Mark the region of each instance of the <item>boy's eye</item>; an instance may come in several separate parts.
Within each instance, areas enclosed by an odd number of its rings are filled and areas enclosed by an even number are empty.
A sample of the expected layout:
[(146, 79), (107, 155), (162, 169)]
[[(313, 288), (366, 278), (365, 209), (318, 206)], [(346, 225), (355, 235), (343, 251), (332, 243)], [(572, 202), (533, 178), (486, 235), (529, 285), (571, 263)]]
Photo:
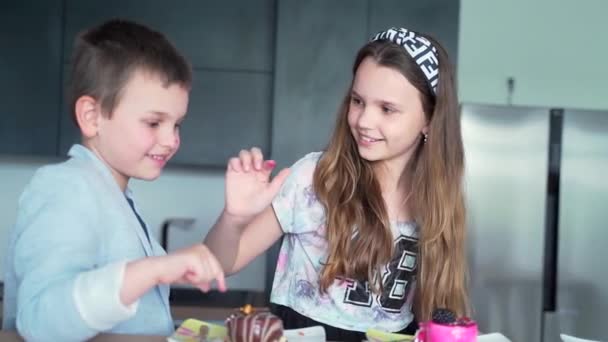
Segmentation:
[(149, 127), (154, 128), (158, 127), (161, 124), (158, 122), (149, 122), (147, 123)]
[(362, 102), (359, 98), (353, 97), (351, 97), (351, 103), (355, 105), (357, 105), (357, 106), (362, 104)]
[(383, 113), (388, 114), (390, 114), (394, 112), (395, 110), (393, 108), (386, 106), (382, 106), (382, 109)]

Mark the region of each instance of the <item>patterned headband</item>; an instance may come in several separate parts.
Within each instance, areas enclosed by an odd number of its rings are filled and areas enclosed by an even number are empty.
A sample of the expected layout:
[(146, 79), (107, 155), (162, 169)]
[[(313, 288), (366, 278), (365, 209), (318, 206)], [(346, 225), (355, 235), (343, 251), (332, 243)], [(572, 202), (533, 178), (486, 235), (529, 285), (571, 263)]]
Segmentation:
[(423, 72), (434, 94), (436, 94), (436, 90), (439, 78), (439, 64), (436, 49), (429, 40), (413, 31), (402, 28), (391, 28), (385, 31), (380, 32), (373, 37), (371, 41), (387, 40), (402, 46), (415, 61)]

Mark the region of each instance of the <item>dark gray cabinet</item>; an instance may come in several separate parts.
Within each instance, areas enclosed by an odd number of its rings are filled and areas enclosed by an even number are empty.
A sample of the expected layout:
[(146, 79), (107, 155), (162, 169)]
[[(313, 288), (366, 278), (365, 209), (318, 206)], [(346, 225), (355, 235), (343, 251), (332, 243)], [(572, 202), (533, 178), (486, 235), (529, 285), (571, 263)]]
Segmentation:
[(194, 81), (190, 98), (188, 114), (181, 128), (182, 144), (179, 151), (174, 158), (174, 163), (184, 164), (226, 166), (228, 158), (238, 153), (240, 149), (259, 146), (267, 156), (269, 152), (271, 133), (271, 97), (272, 75), (266, 73), (252, 72), (221, 72), (195, 69)]
[(172, 163), (186, 165), (224, 166), (228, 157), (247, 147), (258, 146), (282, 165), (288, 165), (305, 153), (323, 148), (333, 127), (339, 103), (351, 79), (350, 70), (356, 51), (373, 33), (390, 26), (401, 26), (432, 33), (446, 46), (455, 63), (457, 54), (459, 1), (445, 0), (412, 1), (392, 0), (308, 0), (245, 0), (178, 0), (168, 3), (163, 0), (127, 0), (83, 1), (79, 0), (19, 1), (1, 1), (0, 8), (0, 108), (0, 154), (45, 155), (65, 155), (69, 147), (80, 139), (64, 101), (63, 83), (67, 77), (73, 41), (78, 32), (111, 18), (133, 19), (163, 32), (192, 63), (194, 74), (188, 117), (182, 129), (182, 147)]
[(233, 70), (272, 71), (275, 9), (274, 0), (256, 0), (252, 1), (234, 0), (177, 0), (169, 2), (162, 0), (114, 0), (96, 1), (66, 0), (66, 26), (65, 55), (69, 56), (74, 37), (82, 29), (102, 22), (111, 18), (127, 18), (149, 25), (165, 34), (192, 63), (196, 67)]
[(27, 1), (1, 1), (0, 7), (0, 154), (49, 156), (57, 154), (57, 146), (61, 85), (61, 27), (62, 0), (39, 1), (29, 0)]

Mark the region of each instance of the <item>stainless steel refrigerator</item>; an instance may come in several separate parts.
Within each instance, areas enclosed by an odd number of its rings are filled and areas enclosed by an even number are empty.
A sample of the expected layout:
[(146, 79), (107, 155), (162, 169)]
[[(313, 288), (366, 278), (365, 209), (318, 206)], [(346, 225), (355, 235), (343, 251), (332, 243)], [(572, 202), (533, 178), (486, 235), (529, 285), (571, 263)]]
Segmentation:
[(475, 316), (484, 332), (500, 332), (515, 342), (560, 341), (559, 334), (564, 333), (584, 338), (608, 341), (608, 112), (579, 110), (462, 104), (461, 118), (466, 157), (466, 172), (465, 187), (467, 200), (469, 239), (469, 257), (471, 268), (471, 294)]

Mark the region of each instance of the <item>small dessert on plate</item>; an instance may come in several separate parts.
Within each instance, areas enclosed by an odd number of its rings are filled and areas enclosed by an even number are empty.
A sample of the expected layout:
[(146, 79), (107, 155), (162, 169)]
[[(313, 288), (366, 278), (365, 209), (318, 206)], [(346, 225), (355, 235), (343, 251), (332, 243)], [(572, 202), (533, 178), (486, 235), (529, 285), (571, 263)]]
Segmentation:
[(433, 312), (431, 321), (421, 323), (415, 339), (416, 342), (477, 342), (478, 331), (476, 322), (469, 318), (457, 318), (453, 312), (447, 309), (438, 309)]
[(236, 313), (227, 318), (225, 324), (228, 331), (227, 333), (229, 342), (286, 342), (284, 334), (283, 324), (279, 317), (276, 316), (268, 311), (260, 311), (256, 312), (250, 305), (246, 305)]

